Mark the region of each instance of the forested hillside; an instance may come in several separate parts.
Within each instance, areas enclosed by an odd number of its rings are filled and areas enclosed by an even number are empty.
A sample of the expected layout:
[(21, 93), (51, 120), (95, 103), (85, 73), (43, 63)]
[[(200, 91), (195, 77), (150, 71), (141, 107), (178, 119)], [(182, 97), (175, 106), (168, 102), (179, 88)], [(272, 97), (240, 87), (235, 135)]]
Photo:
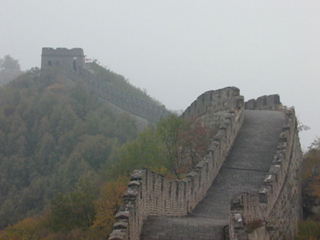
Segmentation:
[[(134, 169), (147, 167), (162, 174), (171, 179), (185, 177), (207, 152), (208, 144), (215, 134), (217, 129), (208, 129), (201, 121), (185, 120), (175, 115), (162, 120), (155, 126), (149, 127), (138, 133), (136, 122), (127, 114), (115, 114), (106, 106), (98, 102), (95, 95), (87, 90), (85, 84), (80, 81), (72, 88), (66, 87), (54, 68), (43, 71), (33, 68), (0, 89), (0, 240), (39, 239), (57, 239), (61, 240), (80, 239), (106, 239), (111, 231), (114, 221), (114, 217), (122, 203), (122, 196), (126, 190), (129, 177)], [(101, 67), (94, 63), (92, 71), (102, 79), (147, 101), (154, 101), (151, 97), (137, 88), (131, 86), (123, 77)]]
[(74, 88), (64, 88), (64, 83), (59, 81), (55, 71), (43, 72), (40, 78), (40, 70), (35, 67), (0, 89), (0, 229), (20, 219), (40, 213), (54, 195), (55, 190), (65, 193), (73, 189), (80, 180), (89, 176), (98, 177), (99, 170), (114, 161), (114, 156), (122, 144), (137, 137), (137, 130), (134, 120), (126, 114), (116, 116), (105, 106), (99, 104), (96, 100), (95, 96), (88, 92), (82, 83), (78, 82)]

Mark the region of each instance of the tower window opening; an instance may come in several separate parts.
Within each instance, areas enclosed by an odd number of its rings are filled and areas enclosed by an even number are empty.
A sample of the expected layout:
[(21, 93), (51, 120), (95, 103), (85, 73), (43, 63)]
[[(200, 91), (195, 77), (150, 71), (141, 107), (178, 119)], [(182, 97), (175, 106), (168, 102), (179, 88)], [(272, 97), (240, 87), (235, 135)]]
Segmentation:
[(76, 71), (77, 71), (77, 62), (75, 61), (73, 61), (73, 70)]

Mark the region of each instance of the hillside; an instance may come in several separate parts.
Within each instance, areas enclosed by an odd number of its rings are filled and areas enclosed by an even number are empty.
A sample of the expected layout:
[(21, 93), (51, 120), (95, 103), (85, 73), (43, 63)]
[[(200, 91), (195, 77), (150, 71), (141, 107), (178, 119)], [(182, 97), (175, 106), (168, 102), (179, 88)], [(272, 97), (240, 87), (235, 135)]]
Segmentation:
[(124, 92), (144, 101), (158, 106), (164, 106), (159, 101), (154, 98), (150, 96), (144, 91), (139, 88), (134, 86), (123, 76), (119, 74), (113, 72), (105, 67), (100, 66), (97, 61), (93, 61), (95, 62), (86, 63), (86, 69), (88, 70), (96, 76), (101, 79), (107, 82), (113, 86), (123, 91)]
[[(39, 68), (33, 68), (6, 85), (0, 88), (0, 229), (27, 216), (33, 216), (42, 212), (54, 195), (55, 190), (65, 193), (76, 187), (80, 180), (89, 177), (99, 181), (106, 166), (114, 162), (117, 157), (117, 152), (122, 145), (128, 141), (135, 139), (138, 131), (134, 120), (127, 114), (116, 115), (107, 107), (98, 103), (95, 96), (88, 92), (84, 84), (77, 82), (75, 88), (66, 88), (60, 80), (54, 70), (40, 72)], [(119, 77), (109, 71), (109, 75), (116, 82)], [(130, 88), (129, 83), (125, 88)], [(125, 81), (122, 85), (126, 85)]]

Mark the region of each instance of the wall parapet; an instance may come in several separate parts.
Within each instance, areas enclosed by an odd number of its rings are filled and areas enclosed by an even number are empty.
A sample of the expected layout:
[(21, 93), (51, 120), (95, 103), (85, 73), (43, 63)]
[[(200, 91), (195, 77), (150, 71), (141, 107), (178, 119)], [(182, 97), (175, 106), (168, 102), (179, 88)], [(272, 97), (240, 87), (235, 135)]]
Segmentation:
[(280, 97), (278, 94), (274, 94), (272, 95), (265, 95), (260, 97), (256, 99), (251, 99), (245, 102), (244, 105), (246, 110), (278, 110), (276, 111), (283, 109), (283, 107), (280, 101)]
[[(195, 207), (203, 198), (219, 171), (221, 166), (225, 159), (242, 124), (244, 117), (243, 107), (239, 104), (239, 108), (234, 109), (226, 108), (223, 125), (222, 123), (208, 150), (206, 157), (198, 163), (193, 172), (190, 172), (185, 179), (172, 181), (168, 180), (163, 176), (148, 169), (135, 170), (131, 176), (127, 191), (123, 197), (123, 204), (116, 216), (116, 222), (109, 238), (111, 240), (122, 240), (126, 239), (135, 240), (140, 239), (140, 236), (144, 221), (148, 216), (184, 216), (191, 212)], [(221, 115), (221, 108), (216, 111)]]
[[(290, 108), (285, 110), (285, 119), (283, 127), (279, 137), (276, 153), (271, 166), (257, 195), (248, 193), (242, 193), (234, 196), (230, 202), (230, 220), (229, 231), (231, 239), (293, 239), (296, 229), (297, 223), (301, 216), (299, 206), (299, 202), (301, 198), (300, 186), (297, 177), (298, 172), (302, 159), (301, 147), (299, 141), (296, 118), (294, 108)], [(240, 213), (243, 223), (240, 228), (236, 218)], [(242, 237), (244, 231), (248, 233), (245, 238)], [(247, 230), (251, 225), (251, 231)]]

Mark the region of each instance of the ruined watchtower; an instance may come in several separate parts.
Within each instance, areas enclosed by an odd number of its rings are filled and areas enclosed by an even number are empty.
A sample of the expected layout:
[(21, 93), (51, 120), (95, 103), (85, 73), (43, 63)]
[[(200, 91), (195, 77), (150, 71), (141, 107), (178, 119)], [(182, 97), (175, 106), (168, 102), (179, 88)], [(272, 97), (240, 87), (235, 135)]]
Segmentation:
[(67, 67), (76, 71), (80, 68), (83, 68), (85, 63), (85, 57), (83, 49), (79, 48), (68, 49), (66, 48), (59, 48), (55, 49), (51, 48), (42, 48), (42, 53), (41, 68), (56, 66), (60, 64), (67, 66)]

